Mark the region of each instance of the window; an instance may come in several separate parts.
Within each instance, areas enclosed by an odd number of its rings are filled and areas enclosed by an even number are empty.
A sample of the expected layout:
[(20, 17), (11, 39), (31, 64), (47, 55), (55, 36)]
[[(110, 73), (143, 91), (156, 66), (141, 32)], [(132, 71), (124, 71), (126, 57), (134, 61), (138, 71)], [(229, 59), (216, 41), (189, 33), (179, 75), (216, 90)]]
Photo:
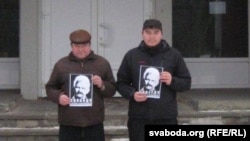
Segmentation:
[(0, 48), (0, 58), (10, 58), (19, 57), (19, 0), (2, 0), (0, 4)]
[(173, 0), (173, 46), (181, 51), (184, 57), (197, 58), (233, 58), (248, 57), (248, 0)]

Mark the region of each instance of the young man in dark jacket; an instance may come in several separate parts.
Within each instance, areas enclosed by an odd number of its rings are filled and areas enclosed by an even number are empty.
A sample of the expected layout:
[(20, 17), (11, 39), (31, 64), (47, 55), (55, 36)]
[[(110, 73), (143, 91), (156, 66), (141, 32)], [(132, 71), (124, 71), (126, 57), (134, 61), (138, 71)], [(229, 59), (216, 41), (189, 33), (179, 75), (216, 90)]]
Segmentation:
[[(128, 126), (129, 134), (130, 141), (144, 141), (144, 126), (148, 124), (171, 124), (178, 125), (177, 115), (178, 117), (176, 94), (178, 92), (182, 92), (190, 89), (191, 85), (191, 76), (189, 71), (180, 52), (176, 49), (169, 46), (166, 41), (162, 39), (162, 25), (160, 21), (156, 19), (149, 19), (144, 22), (142, 32), (142, 36), (143, 40), (138, 47), (132, 49), (127, 52), (124, 57), (119, 69), (117, 73), (117, 89), (120, 94), (125, 98), (129, 99), (129, 108), (128, 115), (129, 117), (127, 125)], [(160, 75), (158, 78), (160, 82), (159, 88), (159, 92), (150, 92), (141, 91), (141, 82), (143, 70), (148, 67), (152, 67), (156, 68), (160, 71)]]
[[(116, 92), (115, 81), (110, 64), (106, 59), (100, 56), (95, 54), (91, 49), (90, 45), (91, 39), (91, 35), (85, 30), (80, 29), (80, 30), (73, 31), (70, 35), (71, 47), (71, 51), (68, 56), (61, 58), (55, 65), (49, 80), (46, 85), (46, 92), (49, 99), (50, 100), (58, 104), (58, 121), (60, 126), (59, 135), (59, 141), (105, 141), (104, 132), (104, 128), (103, 124), (104, 120), (104, 98), (108, 97), (112, 97)], [(75, 85), (73, 79), (81, 75), (88, 76), (91, 83), (90, 86), (91, 86), (90, 91), (91, 96), (88, 98), (92, 99), (87, 101), (80, 101), (74, 102), (73, 98), (73, 90)], [(78, 86), (78, 89), (80, 89), (84, 86)]]

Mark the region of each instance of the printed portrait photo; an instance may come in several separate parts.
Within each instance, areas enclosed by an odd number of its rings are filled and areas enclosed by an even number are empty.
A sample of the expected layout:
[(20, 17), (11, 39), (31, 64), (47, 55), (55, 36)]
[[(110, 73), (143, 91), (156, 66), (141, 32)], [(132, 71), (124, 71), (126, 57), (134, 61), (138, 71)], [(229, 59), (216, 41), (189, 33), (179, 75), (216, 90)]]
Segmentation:
[(160, 78), (160, 74), (163, 70), (163, 67), (147, 66), (143, 65), (141, 66), (140, 67), (140, 73), (139, 86), (139, 90), (145, 93), (145, 95), (146, 93), (148, 98), (160, 98), (161, 86)]
[(70, 84), (70, 90), (69, 95), (71, 99), (70, 104), (70, 106), (85, 107), (92, 106), (93, 90), (92, 74), (70, 74), (70, 81), (69, 86)]

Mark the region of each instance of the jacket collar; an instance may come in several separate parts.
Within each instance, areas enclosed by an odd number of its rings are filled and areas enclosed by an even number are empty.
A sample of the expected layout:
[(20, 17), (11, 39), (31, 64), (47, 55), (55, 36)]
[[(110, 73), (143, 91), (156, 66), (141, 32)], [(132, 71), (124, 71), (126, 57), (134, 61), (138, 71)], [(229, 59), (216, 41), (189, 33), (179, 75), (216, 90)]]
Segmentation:
[(68, 56), (69, 56), (69, 60), (73, 61), (77, 61), (84, 62), (88, 60), (93, 60), (95, 57), (95, 55), (93, 51), (90, 52), (90, 53), (86, 58), (82, 59), (78, 59), (78, 58), (74, 56), (72, 52), (70, 52)]
[[(160, 47), (159, 52), (166, 52), (171, 48), (168, 43), (164, 40), (162, 39), (160, 43)], [(142, 42), (140, 43), (138, 48), (142, 51), (144, 52), (148, 52), (146, 45), (144, 41), (140, 41)]]

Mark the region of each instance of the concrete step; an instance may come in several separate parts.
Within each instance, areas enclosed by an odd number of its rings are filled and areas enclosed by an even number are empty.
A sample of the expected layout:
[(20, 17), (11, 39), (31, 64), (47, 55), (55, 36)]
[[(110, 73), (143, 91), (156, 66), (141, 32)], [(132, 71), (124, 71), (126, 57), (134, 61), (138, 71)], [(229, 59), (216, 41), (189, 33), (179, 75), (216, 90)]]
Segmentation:
[(109, 141), (129, 141), (129, 138), (114, 138)]
[(242, 111), (250, 110), (250, 103), (249, 105), (250, 97), (250, 89), (246, 89), (240, 88), (242, 89), (237, 89), (233, 88), (235, 89), (194, 89), (190, 91), (188, 91), (184, 93), (179, 93), (178, 96), (178, 101), (185, 104), (193, 109), (197, 111)]
[(10, 112), (16, 108), (17, 107), (17, 103), (22, 99), (22, 95), (21, 97), (20, 92), (19, 90), (0, 90), (0, 92), (1, 98), (3, 102), (0, 101), (0, 113), (9, 112)]
[[(44, 100), (25, 100), (15, 101), (16, 107), (12, 110), (0, 113), (0, 141), (19, 141), (23, 140), (28, 141), (58, 141), (58, 133), (57, 110), (57, 105), (49, 101), (42, 99)], [(105, 120), (104, 124), (106, 141), (110, 141), (113, 139), (121, 140), (119, 139), (126, 139), (128, 135), (126, 126), (127, 118), (127, 114), (126, 110), (117, 107), (119, 100), (114, 100), (114, 102), (109, 101), (105, 101), (105, 105), (109, 108), (106, 109)]]
[[(58, 124), (57, 117), (47, 116), (34, 116), (34, 118), (32, 118), (29, 116), (25, 117), (21, 116), (9, 115), (3, 115), (1, 116), (0, 117), (0, 129), (1, 127), (16, 128), (14, 127), (21, 128), (25, 128), (44, 127), (51, 127), (58, 126)], [(126, 126), (127, 122), (127, 117), (125, 116), (111, 116), (109, 115), (105, 117), (104, 125), (107, 126)]]
[[(3, 141), (10, 141), (8, 140), (14, 141), (18, 141), (22, 140), (29, 141), (41, 141), (46, 139), (46, 141), (57, 141), (58, 139), (58, 133), (59, 129), (58, 126), (54, 126), (56, 127), (40, 127), (28, 128), (4, 127), (0, 128), (0, 140)], [(128, 134), (126, 126), (105, 126), (105, 135), (106, 141), (122, 140), (126, 139)]]
[[(53, 115), (55, 116), (46, 115), (48, 116), (37, 116), (39, 115), (33, 116), (29, 115), (25, 116), (16, 115), (12, 115), (6, 114), (8, 115), (0, 115), (0, 127), (18, 127), (23, 128), (42, 127), (51, 127), (58, 126), (57, 116)], [(114, 116), (110, 115), (106, 115), (105, 118), (104, 125), (107, 126), (113, 126), (111, 125), (119, 126), (123, 126), (127, 124), (127, 116), (118, 115)]]
[[(178, 110), (179, 114), (178, 119), (180, 125), (189, 125), (196, 124), (194, 125), (215, 124), (246, 124), (250, 125), (250, 117), (249, 102), (250, 98), (249, 93), (250, 93), (249, 89), (225, 89), (221, 90), (193, 90), (183, 93), (178, 93)], [(20, 94), (13, 92), (12, 94), (6, 93), (1, 94), (0, 102), (4, 110), (0, 114), (0, 141), (19, 141), (23, 140), (28, 141), (58, 141), (57, 105), (56, 104), (46, 100), (47, 99), (37, 100), (20, 100)], [(105, 122), (104, 122), (107, 141), (128, 141), (126, 124), (127, 126), (127, 119), (128, 101), (123, 98), (117, 98), (105, 99)]]

